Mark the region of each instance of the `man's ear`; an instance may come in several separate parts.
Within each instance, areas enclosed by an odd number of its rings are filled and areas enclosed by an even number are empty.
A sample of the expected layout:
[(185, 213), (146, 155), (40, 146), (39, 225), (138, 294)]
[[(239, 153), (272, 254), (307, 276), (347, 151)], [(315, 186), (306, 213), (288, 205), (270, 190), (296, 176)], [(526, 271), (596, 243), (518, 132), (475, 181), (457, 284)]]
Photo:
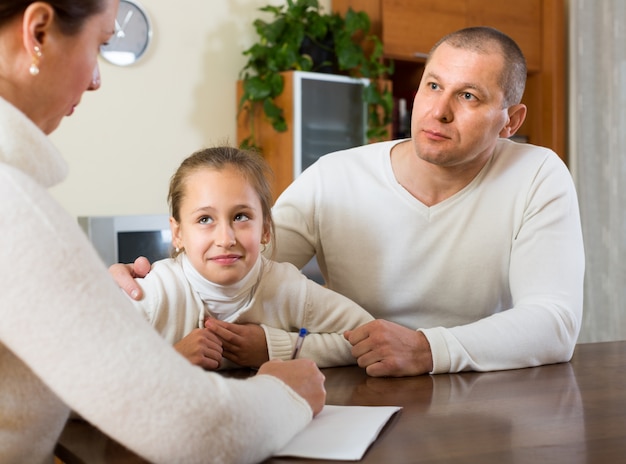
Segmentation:
[(527, 109), (526, 105), (522, 104), (513, 105), (507, 109), (508, 115), (508, 121), (505, 125), (500, 132), (499, 136), (502, 138), (508, 138), (515, 134), (520, 127), (523, 123), (525, 119), (527, 113)]
[(34, 2), (27, 7), (24, 13), (22, 25), (22, 36), (24, 45), (30, 54), (37, 47), (41, 48), (46, 42), (53, 25), (55, 12), (52, 6), (45, 2)]

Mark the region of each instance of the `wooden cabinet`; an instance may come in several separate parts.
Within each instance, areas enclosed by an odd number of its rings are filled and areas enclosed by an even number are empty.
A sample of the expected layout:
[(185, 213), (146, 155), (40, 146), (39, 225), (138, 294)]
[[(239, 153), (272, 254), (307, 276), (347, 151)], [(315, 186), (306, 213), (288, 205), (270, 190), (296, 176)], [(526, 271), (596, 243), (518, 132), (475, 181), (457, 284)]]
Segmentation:
[(383, 27), (382, 39), (386, 56), (403, 60), (424, 59), (435, 42), (447, 33), (469, 26), (480, 25), (488, 25), (504, 31), (514, 39), (523, 51), (530, 71), (539, 71), (541, 67), (541, 0), (527, 0), (516, 2), (514, 8), (510, 2), (477, 0), (449, 0), (445, 2), (405, 0), (382, 0), (381, 5), (382, 21), (383, 25), (393, 25), (393, 27)]
[(447, 33), (469, 26), (485, 25), (497, 28), (509, 35), (516, 41), (526, 56), (528, 68), (528, 79), (523, 101), (528, 107), (528, 116), (518, 134), (526, 137), (529, 142), (551, 148), (566, 161), (566, 85), (565, 64), (566, 60), (565, 9), (563, 0), (521, 0), (513, 3), (500, 0), (447, 0), (443, 2), (435, 0), (332, 0), (332, 10), (343, 14), (350, 8), (368, 13), (372, 23), (372, 33), (377, 34), (383, 42), (385, 57), (394, 60), (397, 68), (392, 79), (395, 98), (405, 98), (411, 104), (420, 79), (426, 57), (432, 46)]

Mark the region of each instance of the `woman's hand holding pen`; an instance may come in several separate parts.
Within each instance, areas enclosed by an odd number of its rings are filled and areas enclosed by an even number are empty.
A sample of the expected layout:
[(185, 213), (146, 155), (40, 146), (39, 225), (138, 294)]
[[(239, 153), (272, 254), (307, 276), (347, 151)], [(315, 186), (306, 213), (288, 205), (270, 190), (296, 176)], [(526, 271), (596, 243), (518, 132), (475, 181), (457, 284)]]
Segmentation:
[(302, 358), (288, 361), (274, 360), (261, 365), (257, 375), (272, 375), (280, 379), (288, 385), (308, 402), (312, 409), (314, 416), (321, 412), (325, 403), (326, 393), (324, 385), (325, 377), (313, 361), (309, 359)]

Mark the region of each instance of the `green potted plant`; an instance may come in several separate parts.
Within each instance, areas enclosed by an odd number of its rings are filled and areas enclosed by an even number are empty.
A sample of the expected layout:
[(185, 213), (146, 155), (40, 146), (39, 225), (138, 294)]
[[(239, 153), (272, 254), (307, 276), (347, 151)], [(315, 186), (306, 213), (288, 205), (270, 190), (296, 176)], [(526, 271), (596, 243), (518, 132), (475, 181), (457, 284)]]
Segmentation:
[(249, 59), (240, 73), (243, 91), (238, 107), (238, 112), (249, 111), (250, 135), (241, 144), (244, 148), (256, 147), (252, 111), (257, 104), (262, 106), (264, 115), (268, 118), (275, 130), (281, 132), (288, 128), (281, 109), (273, 100), (283, 92), (283, 78), (280, 73), (291, 70), (332, 72), (351, 76), (369, 78), (373, 84), (365, 87), (364, 98), (368, 108), (368, 125), (367, 136), (369, 140), (383, 139), (387, 134), (387, 127), (392, 118), (393, 98), (388, 84), (383, 81), (393, 73), (393, 62), (386, 63), (383, 59), (383, 48), (380, 39), (374, 35), (369, 35), (370, 21), (366, 12), (356, 12), (350, 9), (344, 17), (336, 13), (327, 14), (322, 11), (317, 0), (287, 0), (286, 4), (279, 6), (267, 5), (259, 10), (273, 15), (271, 21), (255, 20), (253, 24), (260, 40), (242, 53)]

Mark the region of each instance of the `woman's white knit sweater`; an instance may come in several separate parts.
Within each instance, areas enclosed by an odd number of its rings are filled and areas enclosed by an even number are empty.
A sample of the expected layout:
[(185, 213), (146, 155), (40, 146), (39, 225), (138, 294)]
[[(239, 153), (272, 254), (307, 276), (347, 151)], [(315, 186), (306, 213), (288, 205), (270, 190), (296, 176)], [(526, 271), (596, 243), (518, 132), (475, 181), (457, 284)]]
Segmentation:
[(0, 450), (0, 460), (3, 464), (52, 462), (53, 449), (72, 409), (119, 442), (152, 462), (259, 462), (282, 446), (311, 420), (312, 412), (307, 403), (291, 389), (274, 377), (261, 375), (248, 380), (227, 379), (193, 366), (169, 346), (141, 317), (113, 281), (75, 220), (47, 193), (46, 189), (62, 180), (66, 173), (65, 164), (46, 136), (21, 113), (0, 98), (0, 283)]

